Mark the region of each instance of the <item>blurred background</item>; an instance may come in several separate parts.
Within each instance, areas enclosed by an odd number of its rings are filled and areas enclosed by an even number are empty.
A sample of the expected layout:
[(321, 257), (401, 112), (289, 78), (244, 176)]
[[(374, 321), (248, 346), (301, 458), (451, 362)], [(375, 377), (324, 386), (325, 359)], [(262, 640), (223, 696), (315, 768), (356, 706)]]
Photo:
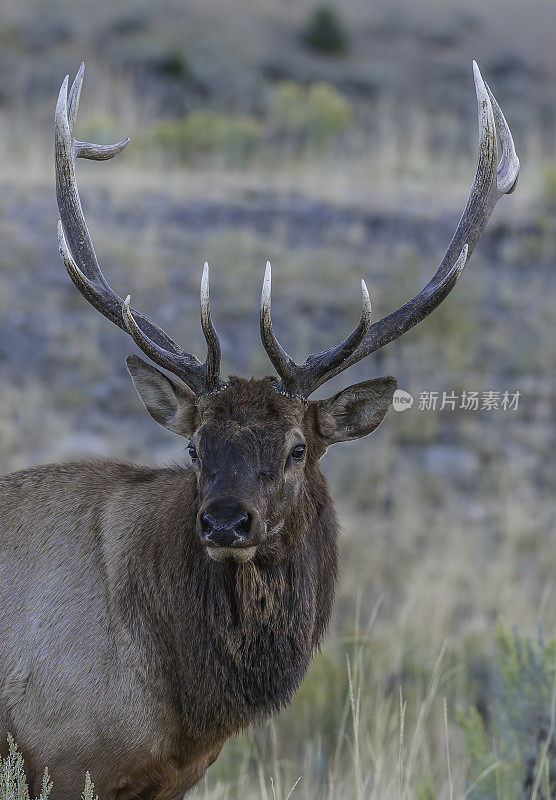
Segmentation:
[[(262, 375), (271, 371), (258, 337), (258, 305), (265, 261), (273, 261), (273, 320), (283, 344), (298, 360), (343, 338), (359, 316), (359, 277), (367, 279), (377, 319), (420, 290), (439, 262), (463, 209), (475, 169), (477, 126), (471, 60), (476, 59), (510, 122), (523, 168), (518, 191), (501, 201), (461, 281), (442, 307), (416, 329), (327, 386), (325, 394), (367, 377), (391, 373), (415, 399), (412, 409), (390, 415), (371, 439), (333, 447), (322, 462), (343, 522), (341, 577), (331, 631), (292, 707), (275, 721), (230, 742), (197, 794), (207, 798), (285, 798), (298, 779), (291, 798), (508, 798), (556, 796), (556, 746), (554, 738), (556, 598), (555, 480), (556, 96), (556, 6), (547, 0), (469, 0), (464, 5), (431, 0), (350, 0), (324, 5), (307, 0), (139, 0), (125, 3), (48, 0), (3, 0), (0, 14), (0, 468), (4, 473), (42, 462), (104, 455), (158, 464), (186, 459), (185, 442), (159, 428), (144, 411), (125, 370), (124, 356), (135, 349), (130, 339), (86, 304), (68, 279), (58, 257), (52, 156), (54, 107), (61, 80), (87, 62), (76, 136), (105, 143), (130, 135), (133, 143), (115, 161), (77, 165), (82, 201), (100, 262), (110, 284), (188, 348), (203, 355), (197, 298), (203, 261), (210, 261), (212, 313), (222, 341), (225, 372)], [(517, 409), (440, 409), (442, 393), (520, 392)], [(419, 408), (426, 392), (440, 395), (436, 411)]]

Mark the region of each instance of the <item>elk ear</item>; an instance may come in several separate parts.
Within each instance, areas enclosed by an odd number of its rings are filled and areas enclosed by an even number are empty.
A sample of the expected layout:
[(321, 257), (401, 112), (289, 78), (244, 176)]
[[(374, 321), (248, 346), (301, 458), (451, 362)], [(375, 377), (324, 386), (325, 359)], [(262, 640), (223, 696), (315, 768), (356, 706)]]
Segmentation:
[(196, 395), (184, 383), (163, 373), (136, 355), (129, 355), (126, 359), (126, 364), (135, 387), (142, 401), (150, 415), (162, 426), (180, 435), (192, 436), (196, 428), (195, 422), (196, 412)]
[(315, 405), (317, 426), (319, 432), (329, 445), (338, 442), (356, 439), (367, 435), (374, 431), (382, 421), (392, 401), (393, 395), (397, 387), (397, 381), (391, 377), (382, 377), (354, 385), (325, 400), (317, 401)]

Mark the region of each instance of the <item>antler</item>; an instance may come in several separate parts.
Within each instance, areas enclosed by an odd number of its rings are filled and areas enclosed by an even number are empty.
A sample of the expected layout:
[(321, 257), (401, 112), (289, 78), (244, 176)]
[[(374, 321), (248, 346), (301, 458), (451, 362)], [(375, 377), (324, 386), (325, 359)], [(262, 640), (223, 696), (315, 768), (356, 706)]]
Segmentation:
[[(358, 326), (342, 343), (324, 352), (309, 355), (303, 364), (297, 365), (279, 344), (272, 330), (270, 295), (270, 267), (268, 263), (261, 300), (260, 322), (263, 345), (281, 380), (279, 389), (287, 394), (307, 397), (323, 383), (400, 336), (426, 317), (445, 299), (455, 285), (478, 241), (498, 200), (515, 189), (519, 173), (519, 164), (510, 130), (498, 104), (489, 88), (482, 78), (477, 63), (473, 64), (479, 123), (479, 148), (477, 170), (464, 211), (448, 248), (436, 272), (419, 293), (396, 310), (370, 325), (370, 302), (363, 282), (363, 311)], [(502, 149), (501, 158), (497, 168), (497, 141)]]
[(365, 282), (361, 279), (362, 307), (360, 321), (349, 336), (341, 343), (323, 353), (309, 355), (303, 365), (297, 365), (280, 345), (273, 332), (271, 317), (271, 264), (267, 261), (261, 299), (260, 320), (261, 337), (268, 356), (282, 379), (280, 390), (287, 394), (306, 398), (313, 390), (313, 383), (318, 372), (322, 370), (325, 361), (327, 372), (337, 367), (341, 371), (341, 366), (362, 342), (371, 325), (372, 313), (370, 298)]
[(225, 385), (219, 377), (220, 347), (218, 338), (210, 317), (208, 263), (204, 267), (201, 288), (201, 325), (207, 344), (207, 357), (204, 365), (193, 355), (174, 342), (164, 331), (140, 312), (130, 307), (129, 296), (125, 302), (108, 286), (99, 266), (80, 202), (75, 173), (75, 158), (85, 158), (95, 160), (110, 159), (122, 151), (129, 141), (125, 139), (113, 145), (101, 145), (77, 141), (73, 137), (84, 73), (83, 62), (68, 93), (69, 75), (63, 81), (57, 102), (55, 118), (55, 159), (57, 200), (61, 218), (58, 224), (58, 242), (62, 260), (73, 282), (88, 302), (110, 320), (131, 335), (138, 346), (156, 363), (178, 376), (199, 396), (215, 390)]

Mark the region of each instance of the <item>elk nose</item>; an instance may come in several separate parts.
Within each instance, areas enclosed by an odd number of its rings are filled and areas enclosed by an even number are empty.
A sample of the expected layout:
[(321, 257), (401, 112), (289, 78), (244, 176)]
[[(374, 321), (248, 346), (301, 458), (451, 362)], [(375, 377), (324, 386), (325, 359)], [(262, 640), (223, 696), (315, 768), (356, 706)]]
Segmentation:
[(203, 511), (201, 517), (201, 526), (205, 543), (212, 546), (228, 547), (235, 546), (240, 546), (250, 532), (252, 521), (252, 516), (242, 504), (231, 500), (221, 500), (210, 503)]

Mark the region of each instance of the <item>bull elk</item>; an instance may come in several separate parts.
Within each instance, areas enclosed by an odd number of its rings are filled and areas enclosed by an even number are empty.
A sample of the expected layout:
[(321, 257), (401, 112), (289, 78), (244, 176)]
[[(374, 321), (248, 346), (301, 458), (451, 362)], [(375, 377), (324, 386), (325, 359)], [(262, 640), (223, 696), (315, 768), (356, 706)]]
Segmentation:
[(61, 218), (57, 228), (61, 258), (74, 284), (90, 304), (127, 333), (160, 370), (133, 354), (126, 359), (129, 372), (145, 408), (159, 424), (189, 440), (189, 464), (170, 468), (149, 468), (106, 459), (41, 466), (7, 476), (0, 483), (0, 739), (10, 730), (27, 756), (32, 791), (37, 794), (42, 765), (48, 764), (55, 779), (55, 798), (79, 798), (84, 770), (88, 769), (102, 798), (176, 799), (198, 781), (232, 734), (275, 713), (291, 700), (326, 629), (332, 606), (337, 569), (338, 521), (319, 462), (330, 444), (366, 436), (381, 423), (392, 400), (397, 381), (385, 376), (356, 384), (325, 400), (308, 400), (316, 388), (409, 330), (433, 311), (452, 290), (479, 239), (497, 201), (516, 187), (519, 165), (509, 128), (495, 99), (474, 64), (480, 135), (477, 171), (465, 209), (441, 264), (424, 288), (398, 309), (373, 323), (367, 286), (362, 281), (362, 310), (358, 324), (344, 341), (297, 364), (278, 342), (271, 323), (271, 271), (267, 264), (260, 309), (261, 340), (277, 375), (263, 378), (220, 377), (220, 342), (210, 317), (208, 265), (202, 274), (200, 319), (208, 353), (203, 363), (112, 290), (100, 270), (80, 202), (75, 174), (75, 158), (109, 159), (124, 149), (127, 139), (109, 147), (78, 141), (73, 136), (84, 72), (82, 65), (68, 93), (68, 76), (62, 84), (55, 113), (56, 194)]

